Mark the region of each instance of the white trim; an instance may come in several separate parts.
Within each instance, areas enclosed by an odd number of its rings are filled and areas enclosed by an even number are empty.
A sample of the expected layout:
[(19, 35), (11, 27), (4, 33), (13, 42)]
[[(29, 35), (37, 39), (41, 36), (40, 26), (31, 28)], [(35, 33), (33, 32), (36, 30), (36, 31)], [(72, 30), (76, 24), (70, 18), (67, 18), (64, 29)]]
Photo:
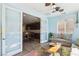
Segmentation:
[(2, 54), (2, 4), (0, 4), (0, 5), (1, 12), (0, 10), (1, 14), (0, 22), (1, 20), (0, 24), (1, 22), (0, 31), (1, 31), (0, 34), (1, 35), (0, 39), (1, 37), (0, 42), (1, 40), (0, 45), (0, 57)]
[(22, 28), (23, 24), (23, 12), (21, 12), (21, 49), (23, 52), (23, 28), (22, 30), (23, 26)]
[(5, 7), (4, 4), (2, 6), (2, 55), (5, 55), (5, 47), (6, 49), (5, 44), (5, 40), (4, 41), (3, 39), (5, 39)]
[(44, 40), (39, 43), (42, 43), (49, 42), (47, 41), (49, 40)]
[[(41, 29), (40, 30), (42, 31), (40, 32), (40, 37), (41, 39), (40, 40), (41, 40), (40, 43), (48, 42), (48, 21), (46, 17), (43, 17), (41, 18)], [(47, 36), (47, 39), (44, 40), (42, 40), (43, 38), (42, 38), (42, 33), (46, 33)], [(45, 26), (43, 27), (43, 26)], [(46, 22), (46, 23), (45, 23)], [(45, 28), (44, 28), (45, 27)]]
[(21, 10), (13, 7), (7, 4), (3, 4), (5, 7), (6, 8), (17, 11), (17, 12), (21, 12)]
[(16, 50), (6, 54), (6, 56), (11, 56), (19, 53), (23, 50), (19, 49), (17, 50)]
[(48, 19), (46, 19), (47, 21), (47, 39), (48, 39), (47, 42), (49, 40), (49, 36), (48, 38), (49, 32), (48, 25)]

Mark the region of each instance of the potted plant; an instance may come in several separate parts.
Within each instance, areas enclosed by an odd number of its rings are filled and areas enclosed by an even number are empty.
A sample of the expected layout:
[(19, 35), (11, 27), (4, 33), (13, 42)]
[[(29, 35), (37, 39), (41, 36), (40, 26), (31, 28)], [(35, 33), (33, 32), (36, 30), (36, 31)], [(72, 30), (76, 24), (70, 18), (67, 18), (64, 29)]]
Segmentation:
[(48, 41), (50, 42), (54, 36), (54, 34), (50, 32), (48, 36), (49, 36), (49, 40)]
[(75, 42), (75, 44), (79, 45), (79, 38), (77, 38)]

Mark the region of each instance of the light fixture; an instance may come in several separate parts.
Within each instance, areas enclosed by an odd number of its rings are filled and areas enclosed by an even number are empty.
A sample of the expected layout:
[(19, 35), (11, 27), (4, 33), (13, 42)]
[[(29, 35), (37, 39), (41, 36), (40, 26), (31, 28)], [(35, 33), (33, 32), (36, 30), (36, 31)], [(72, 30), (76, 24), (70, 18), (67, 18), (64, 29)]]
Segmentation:
[(45, 3), (46, 8), (48, 6), (52, 7), (51, 8), (51, 11), (52, 13), (57, 12), (63, 13), (62, 12), (65, 10), (63, 9), (55, 4), (56, 3)]
[(56, 8), (56, 4), (54, 3), (52, 3), (52, 8)]

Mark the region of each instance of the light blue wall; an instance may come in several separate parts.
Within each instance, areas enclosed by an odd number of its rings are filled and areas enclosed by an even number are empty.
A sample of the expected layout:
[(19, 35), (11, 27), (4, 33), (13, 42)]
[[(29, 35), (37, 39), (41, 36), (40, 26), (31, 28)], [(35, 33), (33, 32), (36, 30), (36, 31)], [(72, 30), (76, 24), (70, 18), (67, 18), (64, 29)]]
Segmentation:
[[(72, 42), (75, 42), (79, 37), (79, 23), (76, 25), (76, 26), (75, 30), (72, 36)], [(77, 18), (79, 22), (79, 12), (78, 13), (78, 17)]]
[[(66, 15), (60, 16), (48, 17), (48, 32), (57, 33), (57, 22), (61, 20), (65, 20), (65, 22), (67, 18), (68, 19), (70, 17), (74, 17), (75, 19), (74, 18), (75, 22), (77, 18), (77, 12), (73, 12), (75, 13), (64, 14)], [(79, 27), (76, 31), (76, 27), (75, 30), (73, 34), (74, 34), (74, 37), (71, 38), (74, 40), (77, 40), (75, 39), (76, 37), (77, 35), (78, 37), (79, 31)]]
[(78, 39), (76, 38), (79, 38), (79, 24), (76, 26), (78, 26), (75, 30), (72, 36), (72, 42), (74, 42)]
[(48, 29), (49, 27), (48, 32), (58, 33), (57, 32), (57, 22), (61, 20), (65, 20), (65, 22), (67, 18), (68, 20), (68, 17), (74, 17), (76, 21), (76, 13), (69, 13), (71, 14), (66, 14), (62, 16), (60, 16), (48, 17)]
[(48, 20), (48, 32), (58, 33), (57, 32), (57, 21), (61, 20), (61, 17), (57, 16), (59, 17), (49, 17)]

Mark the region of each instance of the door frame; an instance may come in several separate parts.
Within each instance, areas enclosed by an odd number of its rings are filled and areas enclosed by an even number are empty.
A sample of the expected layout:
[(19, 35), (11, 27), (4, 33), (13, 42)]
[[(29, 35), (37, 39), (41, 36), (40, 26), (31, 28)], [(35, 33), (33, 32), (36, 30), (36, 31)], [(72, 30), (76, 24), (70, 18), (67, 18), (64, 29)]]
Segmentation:
[[(40, 41), (41, 39), (41, 20), (42, 22), (41, 18), (37, 16), (32, 15), (25, 12), (22, 12), (21, 16), (22, 14), (22, 30), (23, 28), (23, 13), (25, 13), (34, 17), (40, 18), (39, 21), (40, 19)], [(23, 31), (22, 33), (22, 39), (23, 37)], [(41, 42), (42, 41), (38, 42), (41, 43)], [(22, 41), (23, 43), (23, 38)], [(23, 44), (21, 45), (23, 46)], [(21, 48), (23, 49), (23, 47)]]
[(0, 4), (1, 12), (0, 10), (1, 14), (1, 19), (0, 17), (1, 21), (1, 26), (0, 29), (1, 27), (0, 31), (1, 31), (0, 33), (1, 37), (0, 42), (1, 40), (0, 45), (1, 52), (0, 50), (0, 56), (2, 56), (2, 5), (0, 2)]
[[(18, 54), (17, 53), (22, 51), (22, 27), (21, 23), (22, 25), (22, 11), (20, 9), (14, 8), (13, 7), (6, 4), (2, 4), (2, 54), (3, 56), (7, 55), (11, 56), (10, 55)], [(21, 22), (20, 24), (21, 28), (21, 49), (20, 49), (16, 51), (11, 52), (7, 54), (6, 53), (6, 49), (5, 42), (6, 44), (5, 39), (6, 39), (5, 34), (5, 28), (6, 30), (5, 25), (5, 19), (6, 21), (5, 16), (5, 9), (8, 8), (12, 10), (14, 10), (21, 13), (21, 18), (20, 22)]]
[[(41, 25), (40, 23), (41, 27), (42, 28), (42, 21), (46, 21), (47, 22), (46, 25), (46, 31), (42, 31), (44, 30), (41, 29), (40, 35), (41, 39), (40, 40), (42, 39), (42, 36), (41, 36), (43, 32), (44, 34), (46, 32), (47, 34), (46, 33), (47, 38), (46, 36), (47, 40), (43, 40), (39, 42), (42, 43), (48, 42), (48, 23), (48, 19), (45, 17), (40, 17), (41, 21)], [(44, 24), (43, 23), (43, 25), (44, 25)]]

